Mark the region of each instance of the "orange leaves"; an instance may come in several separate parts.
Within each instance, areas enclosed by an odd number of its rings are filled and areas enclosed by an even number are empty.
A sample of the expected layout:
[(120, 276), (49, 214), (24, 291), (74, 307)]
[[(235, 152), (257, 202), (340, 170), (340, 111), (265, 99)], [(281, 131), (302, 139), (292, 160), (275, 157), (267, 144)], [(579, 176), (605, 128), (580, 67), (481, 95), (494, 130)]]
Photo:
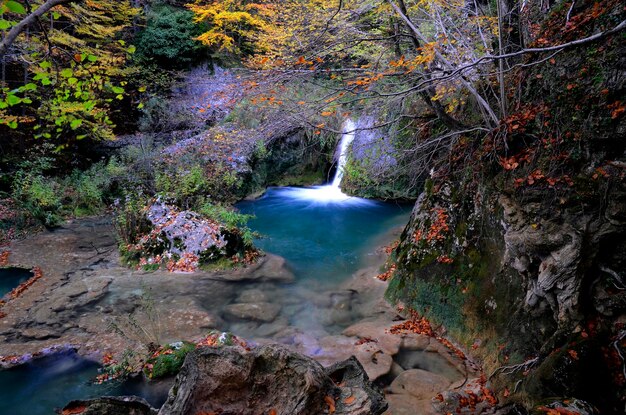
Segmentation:
[(353, 405), (356, 399), (353, 395), (351, 395), (343, 400), (343, 403), (347, 405)]
[(517, 160), (515, 156), (509, 158), (501, 157), (499, 158), (499, 162), (502, 167), (506, 170), (512, 170), (516, 169), (519, 165), (519, 163)]
[(393, 326), (388, 330), (392, 334), (400, 334), (410, 332), (418, 334), (422, 334), (426, 335), (430, 337), (435, 337), (435, 334), (429, 321), (424, 317), (419, 317), (417, 313), (414, 310), (411, 314), (411, 319)]
[(199, 263), (199, 257), (193, 254), (189, 253), (183, 253), (181, 257), (178, 261), (169, 260), (166, 265), (169, 272), (176, 272), (174, 271), (183, 272), (192, 272), (196, 271)]
[(540, 169), (535, 169), (527, 178), (527, 183), (532, 186), (535, 182), (545, 178), (545, 176)]
[(269, 414), (267, 415), (278, 415), (278, 414), (277, 410), (272, 408), (269, 412)]
[(448, 256), (446, 255), (441, 255), (437, 257), (436, 260), (439, 263), (446, 264), (450, 264), (454, 262), (454, 260)]
[(357, 77), (357, 79), (353, 81), (349, 81), (348, 80), (347, 85), (363, 86), (368, 86), (373, 83), (382, 79), (385, 75), (382, 73), (374, 74), (372, 73), (367, 76), (359, 77)]
[(435, 220), (431, 225), (426, 236), (426, 240), (429, 242), (434, 241), (441, 241), (445, 240), (445, 235), (443, 235), (449, 231), (449, 226), (447, 222), (449, 218), (449, 216), (446, 211), (442, 208), (432, 209), (435, 214)]
[(387, 271), (383, 273), (376, 276), (376, 278), (382, 281), (387, 281), (391, 279), (397, 268), (396, 264), (392, 264), (388, 269)]
[(620, 101), (615, 101), (614, 103), (607, 105), (607, 108), (612, 111), (611, 113), (611, 117), (612, 119), (616, 119), (622, 116), (626, 110), (626, 106)]
[(7, 266), (10, 253), (9, 251), (4, 251), (0, 253), (0, 266)]
[(33, 275), (32, 277), (15, 288), (9, 293), (9, 298), (12, 299), (18, 298), (22, 294), (38, 280), (43, 277), (43, 271), (38, 267), (32, 268)]
[(554, 408), (549, 408), (545, 406), (540, 406), (542, 407), (536, 408), (540, 411), (544, 412), (548, 415), (580, 415), (580, 413), (578, 412), (569, 410), (565, 408), (560, 407)]
[(85, 412), (87, 408), (85, 405), (79, 404), (81, 405), (73, 406), (63, 410), (61, 413), (63, 415), (76, 415), (81, 414)]
[(595, 173), (593, 174), (592, 179), (594, 180), (598, 179), (601, 176), (605, 178), (606, 178), (610, 177), (609, 173), (602, 167), (599, 167), (595, 169)]
[(331, 116), (336, 113), (334, 112), (336, 111), (325, 111), (321, 113), (321, 116), (326, 117)]
[(422, 238), (422, 231), (420, 230), (416, 230), (412, 236), (415, 243), (418, 243)]
[(570, 187), (574, 185), (573, 181), (568, 175), (564, 175), (559, 177), (549, 177), (544, 174), (540, 169), (536, 169), (525, 178), (518, 178), (514, 180), (514, 186), (518, 188), (526, 184), (531, 186), (537, 184), (543, 183), (543, 182), (547, 183), (549, 187), (553, 187), (559, 183), (563, 183)]
[(328, 413), (331, 414), (335, 413), (336, 409), (335, 404), (335, 399), (331, 396), (327, 395), (324, 399), (325, 402), (328, 406)]

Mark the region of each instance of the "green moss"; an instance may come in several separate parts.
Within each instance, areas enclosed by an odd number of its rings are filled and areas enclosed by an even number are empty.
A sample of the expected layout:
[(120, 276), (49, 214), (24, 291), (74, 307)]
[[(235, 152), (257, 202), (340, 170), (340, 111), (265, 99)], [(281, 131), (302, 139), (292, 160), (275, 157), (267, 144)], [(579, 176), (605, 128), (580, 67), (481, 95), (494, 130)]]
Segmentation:
[(146, 365), (144, 367), (144, 372), (148, 378), (153, 379), (176, 375), (179, 371), (187, 354), (195, 349), (196, 345), (188, 342), (178, 342), (164, 347), (159, 351), (155, 357), (152, 357), (146, 361)]

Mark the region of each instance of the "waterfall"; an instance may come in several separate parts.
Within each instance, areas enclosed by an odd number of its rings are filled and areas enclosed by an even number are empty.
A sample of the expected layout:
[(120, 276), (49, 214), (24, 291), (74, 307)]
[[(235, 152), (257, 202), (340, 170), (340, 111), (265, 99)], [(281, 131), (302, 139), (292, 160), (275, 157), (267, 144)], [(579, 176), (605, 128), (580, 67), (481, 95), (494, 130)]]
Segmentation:
[(338, 161), (337, 164), (337, 170), (331, 186), (339, 190), (342, 179), (343, 179), (345, 166), (347, 161), (348, 151), (350, 145), (355, 137), (355, 123), (348, 117), (343, 124), (342, 129), (342, 136), (340, 141)]
[(355, 137), (355, 122), (350, 119), (346, 119), (342, 126), (342, 136), (338, 147), (337, 166), (337, 170), (333, 179), (332, 183), (321, 186), (315, 186), (303, 188), (289, 187), (281, 189), (281, 195), (288, 199), (291, 199), (310, 202), (312, 206), (333, 203), (340, 203), (345, 206), (371, 206), (376, 203), (362, 198), (349, 196), (341, 191), (340, 185), (344, 176), (348, 153), (349, 148)]

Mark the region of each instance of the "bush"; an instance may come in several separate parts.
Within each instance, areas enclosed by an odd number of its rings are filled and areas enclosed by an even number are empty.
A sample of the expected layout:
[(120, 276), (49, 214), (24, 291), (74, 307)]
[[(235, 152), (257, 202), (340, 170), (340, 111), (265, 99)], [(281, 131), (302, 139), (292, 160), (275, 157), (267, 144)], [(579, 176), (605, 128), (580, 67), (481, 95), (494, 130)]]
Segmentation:
[(147, 16), (147, 26), (137, 37), (137, 58), (155, 62), (159, 65), (168, 68), (181, 68), (188, 67), (202, 58), (206, 49), (202, 44), (194, 39), (204, 31), (193, 23), (193, 12), (162, 5), (154, 8)]
[(178, 374), (187, 354), (196, 348), (195, 344), (187, 342), (177, 342), (160, 348), (147, 360), (143, 370), (146, 376), (150, 379), (157, 379)]

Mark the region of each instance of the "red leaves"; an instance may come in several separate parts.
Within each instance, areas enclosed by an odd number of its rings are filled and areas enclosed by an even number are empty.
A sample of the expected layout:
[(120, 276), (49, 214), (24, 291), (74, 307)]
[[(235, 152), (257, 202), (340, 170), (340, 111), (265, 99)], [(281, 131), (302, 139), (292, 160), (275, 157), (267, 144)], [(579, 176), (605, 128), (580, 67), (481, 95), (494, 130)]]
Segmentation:
[(411, 319), (399, 324), (392, 326), (389, 331), (392, 334), (401, 334), (406, 332), (410, 332), (418, 334), (422, 334), (426, 335), (430, 337), (435, 337), (435, 334), (429, 321), (424, 317), (420, 318), (417, 312), (411, 310)]
[(620, 101), (615, 101), (614, 103), (607, 105), (607, 108), (612, 111), (611, 113), (611, 117), (612, 119), (616, 119), (622, 116), (626, 110), (626, 105), (625, 105)]
[(444, 233), (447, 233), (449, 230), (449, 226), (447, 222), (449, 218), (449, 216), (446, 211), (442, 208), (438, 208), (433, 210), (435, 214), (435, 219), (433, 223), (430, 227), (428, 232), (425, 239), (429, 242), (434, 241), (442, 241), (446, 239)]
[(9, 293), (9, 298), (12, 299), (18, 298), (20, 296), (39, 279), (42, 278), (43, 274), (42, 270), (38, 267), (32, 268), (33, 276), (32, 277), (15, 288)]
[(335, 404), (335, 399), (331, 396), (327, 395), (324, 399), (325, 402), (328, 406), (328, 413), (331, 414), (335, 413), (336, 409)]
[(439, 263), (446, 264), (450, 264), (454, 262), (454, 260), (448, 256), (446, 255), (441, 255), (437, 257), (436, 261)]
[(343, 403), (347, 405), (353, 405), (356, 399), (357, 398), (352, 395), (343, 400)]
[(376, 276), (376, 278), (382, 281), (387, 281), (392, 277), (395, 272), (397, 268), (396, 264), (392, 264), (388, 269), (387, 271), (383, 273)]
[(63, 410), (61, 414), (64, 415), (75, 415), (82, 414), (87, 409), (85, 405), (78, 405)]
[(10, 254), (10, 252), (9, 251), (5, 251), (0, 253), (0, 266), (7, 266)]

